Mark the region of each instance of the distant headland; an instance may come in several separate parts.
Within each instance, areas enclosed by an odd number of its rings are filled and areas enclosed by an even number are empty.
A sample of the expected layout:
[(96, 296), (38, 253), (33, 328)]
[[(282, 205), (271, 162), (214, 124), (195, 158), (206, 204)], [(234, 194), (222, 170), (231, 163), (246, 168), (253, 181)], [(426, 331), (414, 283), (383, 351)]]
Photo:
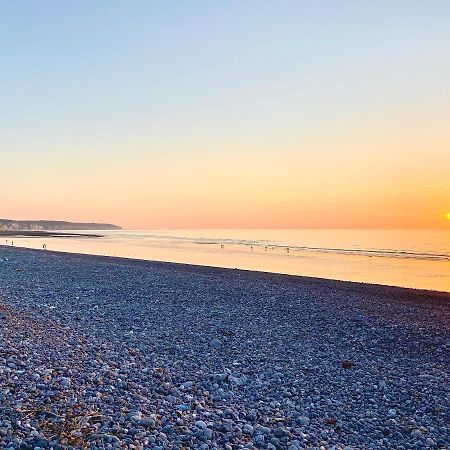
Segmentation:
[(42, 220), (22, 220), (0, 219), (0, 231), (44, 231), (67, 230), (119, 230), (122, 228), (116, 225), (104, 223), (83, 223), (62, 221)]

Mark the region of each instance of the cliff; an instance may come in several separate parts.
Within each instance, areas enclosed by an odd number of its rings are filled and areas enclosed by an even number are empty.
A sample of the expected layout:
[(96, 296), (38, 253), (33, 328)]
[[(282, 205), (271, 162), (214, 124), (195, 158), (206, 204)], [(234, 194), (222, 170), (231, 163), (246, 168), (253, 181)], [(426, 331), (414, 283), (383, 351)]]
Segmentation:
[(19, 230), (26, 231), (49, 230), (118, 230), (122, 228), (114, 224), (99, 223), (82, 223), (62, 221), (38, 220), (34, 221), (30, 220), (19, 221), (7, 219), (0, 219), (0, 230)]

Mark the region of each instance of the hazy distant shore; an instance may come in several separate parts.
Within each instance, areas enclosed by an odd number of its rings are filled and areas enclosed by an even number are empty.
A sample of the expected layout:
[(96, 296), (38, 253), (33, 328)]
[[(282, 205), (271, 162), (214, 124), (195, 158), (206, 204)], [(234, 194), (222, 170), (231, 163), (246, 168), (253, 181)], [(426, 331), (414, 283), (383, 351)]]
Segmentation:
[(0, 230), (29, 231), (49, 231), (74, 230), (121, 230), (121, 227), (113, 224), (106, 223), (84, 222), (74, 222), (51, 220), (17, 220), (0, 218)]
[(233, 448), (296, 449), (312, 447), (393, 448), (441, 448), (449, 442), (449, 412), (444, 401), (448, 395), (450, 326), (450, 294), (246, 271), (22, 249), (2, 246), (0, 250), (0, 368), (9, 390), (3, 394), (0, 448), (23, 444), (43, 448), (83, 448), (200, 448), (204, 449)]

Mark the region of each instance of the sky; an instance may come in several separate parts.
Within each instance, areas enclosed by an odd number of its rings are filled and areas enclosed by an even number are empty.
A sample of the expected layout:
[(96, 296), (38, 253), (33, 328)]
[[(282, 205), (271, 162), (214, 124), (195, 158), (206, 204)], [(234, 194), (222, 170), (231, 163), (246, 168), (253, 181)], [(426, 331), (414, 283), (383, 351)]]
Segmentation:
[(0, 217), (18, 219), (50, 219), (109, 222), (131, 229), (174, 228), (450, 228), (450, 124), (450, 1), (324, 1), (206, 1), (94, 0), (89, 2), (36, 0), (17, 2), (0, 0)]

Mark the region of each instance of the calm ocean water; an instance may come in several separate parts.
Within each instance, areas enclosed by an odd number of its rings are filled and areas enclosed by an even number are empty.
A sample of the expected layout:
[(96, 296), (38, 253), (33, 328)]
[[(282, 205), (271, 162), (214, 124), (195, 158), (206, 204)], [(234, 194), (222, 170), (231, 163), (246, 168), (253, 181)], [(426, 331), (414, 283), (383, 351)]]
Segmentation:
[(45, 244), (49, 250), (55, 250), (124, 257), (256, 270), (400, 286), (450, 291), (450, 230), (165, 230), (133, 231), (99, 231), (104, 237), (98, 239), (90, 238), (14, 238), (16, 246), (40, 248)]

